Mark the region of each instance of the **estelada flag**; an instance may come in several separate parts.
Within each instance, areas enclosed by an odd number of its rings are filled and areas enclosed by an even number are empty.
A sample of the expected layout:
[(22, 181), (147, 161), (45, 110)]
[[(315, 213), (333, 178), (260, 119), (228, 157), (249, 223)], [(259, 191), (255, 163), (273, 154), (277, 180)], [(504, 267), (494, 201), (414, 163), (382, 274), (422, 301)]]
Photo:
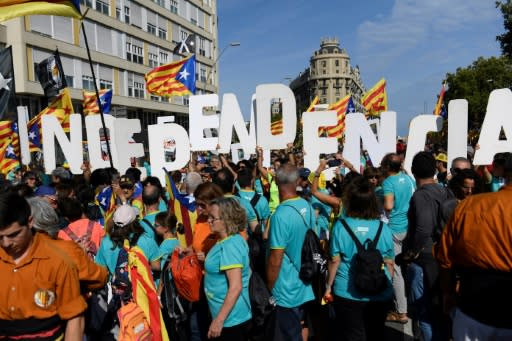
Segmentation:
[(20, 165), (16, 155), (13, 147), (11, 138), (10, 138), (4, 142), (4, 143), (0, 148), (0, 173), (7, 175), (11, 170), (16, 169)]
[(195, 77), (196, 63), (195, 54), (179, 61), (157, 67), (145, 75), (146, 87), (147, 90), (150, 94), (162, 96), (183, 96), (193, 94), (195, 94)]
[[(96, 93), (94, 92), (89, 92), (83, 91), (83, 111), (84, 115), (98, 114), (100, 113)], [(103, 113), (109, 113), (111, 109), (112, 95), (112, 89), (99, 89), (100, 98), (100, 102), (102, 106)]]
[(15, 17), (30, 15), (48, 15), (65, 16), (77, 18), (81, 18), (80, 9), (80, 0), (2, 0), (0, 3), (0, 22), (2, 22)]
[(10, 142), (16, 154), (19, 155), (19, 144), (18, 127), (17, 122), (13, 121), (0, 121), (0, 146), (3, 145), (10, 139)]
[[(55, 98), (49, 106), (44, 109), (28, 122), (29, 142), (29, 147), (31, 151), (37, 151), (41, 146), (42, 137), (41, 122), (41, 117), (44, 115), (55, 115), (63, 128), (64, 132), (69, 132), (70, 126), (70, 116), (73, 111), (72, 103), (68, 88), (65, 88), (62, 93)], [(38, 142), (38, 146), (35, 142)]]
[(379, 81), (363, 96), (361, 101), (363, 106), (367, 112), (367, 116), (379, 116), (381, 112), (386, 111), (387, 109), (387, 97), (385, 88), (386, 86), (386, 82), (384, 78)]
[(67, 86), (65, 75), (60, 58), (58, 50), (56, 50), (53, 54), (39, 63), (36, 68), (36, 72), (40, 83), (44, 91), (46, 97), (50, 98), (58, 95), (60, 90), (66, 88)]
[(341, 138), (344, 132), (345, 128), (345, 118), (348, 107), (351, 100), (351, 95), (347, 95), (335, 103), (330, 105), (328, 108), (328, 110), (337, 112), (337, 124), (338, 125), (324, 128), (324, 131), (326, 131), (328, 137), (332, 137)]
[(446, 90), (444, 81), (442, 84), (442, 86), (434, 110), (433, 114), (437, 116), (441, 115), (442, 113), (443, 102)]
[(192, 244), (193, 231), (197, 218), (197, 213), (195, 205), (195, 202), (190, 202), (190, 200), (179, 192), (168, 172), (165, 169), (166, 189), (169, 196), (169, 201), (168, 205), (170, 213), (173, 213), (176, 217), (178, 222), (182, 224), (184, 228), (184, 234), (178, 234), (180, 244), (187, 246)]

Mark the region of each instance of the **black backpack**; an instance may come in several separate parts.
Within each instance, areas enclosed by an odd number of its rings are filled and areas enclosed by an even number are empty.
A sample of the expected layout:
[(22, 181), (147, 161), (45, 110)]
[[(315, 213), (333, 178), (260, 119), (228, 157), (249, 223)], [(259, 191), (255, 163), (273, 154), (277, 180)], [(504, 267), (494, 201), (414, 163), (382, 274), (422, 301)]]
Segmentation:
[(252, 271), (251, 276), (249, 282), (249, 292), (250, 302), (252, 314), (252, 324), (253, 328), (260, 328), (267, 322), (269, 318), (272, 314), (275, 308), (275, 302), (265, 283), (261, 277), (256, 271)]
[(351, 279), (353, 282), (355, 287), (360, 294), (371, 296), (376, 295), (384, 291), (388, 285), (388, 279), (383, 268), (385, 267), (382, 255), (376, 247), (383, 228), (383, 222), (381, 221), (376, 235), (372, 242), (372, 240), (368, 239), (362, 244), (348, 225), (344, 219), (340, 219), (342, 224), (352, 239), (355, 243), (357, 248), (357, 252), (351, 265)]

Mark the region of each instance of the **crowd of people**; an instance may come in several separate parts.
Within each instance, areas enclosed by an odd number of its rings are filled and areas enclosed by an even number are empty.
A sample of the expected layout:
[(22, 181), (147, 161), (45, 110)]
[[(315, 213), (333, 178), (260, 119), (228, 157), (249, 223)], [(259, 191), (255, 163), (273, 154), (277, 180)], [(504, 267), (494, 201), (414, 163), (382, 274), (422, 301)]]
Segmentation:
[[(114, 340), (126, 333), (125, 312), (130, 301), (144, 311), (149, 339), (160, 340), (385, 340), (387, 323), (407, 324), (411, 320), (417, 340), (512, 340), (512, 320), (506, 309), (512, 301), (509, 286), (512, 282), (512, 153), (496, 154), (492, 165), (476, 167), (465, 157), (455, 158), (449, 166), (446, 152), (441, 149), (418, 152), (412, 162), (411, 175), (403, 169), (405, 146), (402, 141), (397, 153), (387, 154), (376, 168), (364, 151), (361, 155), (361, 169), (357, 169), (339, 153), (322, 157), (316, 170), (303, 168), (303, 155), (290, 144), (286, 150), (271, 153), (270, 167), (264, 167), (263, 151), (258, 147), (253, 158), (233, 164), (227, 156), (208, 153), (192, 154), (187, 168), (168, 174), (193, 218), (186, 221), (171, 203), (177, 196), (157, 178), (130, 167), (123, 175), (113, 168), (91, 170), (85, 163), (82, 174), (72, 174), (66, 167), (58, 167), (49, 175), (35, 168), (15, 170), (8, 178), (0, 178), (0, 277), (0, 339), (11, 340)], [(312, 229), (329, 264), (320, 289), (301, 277), (305, 238)], [(173, 272), (173, 263), (190, 256), (201, 268), (196, 300), (180, 292), (182, 278)], [(262, 326), (255, 327), (253, 276), (263, 278), (272, 308)], [(146, 305), (137, 299), (144, 292)]]

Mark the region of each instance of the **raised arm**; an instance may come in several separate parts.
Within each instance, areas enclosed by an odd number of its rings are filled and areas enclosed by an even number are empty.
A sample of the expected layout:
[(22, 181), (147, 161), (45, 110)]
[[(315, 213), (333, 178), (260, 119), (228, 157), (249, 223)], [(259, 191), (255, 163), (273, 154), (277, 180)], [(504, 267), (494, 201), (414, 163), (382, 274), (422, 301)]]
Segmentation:
[(268, 172), (263, 166), (263, 150), (262, 148), (258, 146), (256, 149), (257, 159), (257, 166), (260, 173), (263, 178), (268, 179)]
[(319, 178), (321, 173), (325, 168), (328, 162), (324, 159), (321, 159), (318, 167), (314, 174), (314, 179), (312, 184), (311, 193), (315, 197), (322, 202), (333, 207), (336, 211), (341, 205), (341, 199), (323, 193), (318, 190), (319, 182)]

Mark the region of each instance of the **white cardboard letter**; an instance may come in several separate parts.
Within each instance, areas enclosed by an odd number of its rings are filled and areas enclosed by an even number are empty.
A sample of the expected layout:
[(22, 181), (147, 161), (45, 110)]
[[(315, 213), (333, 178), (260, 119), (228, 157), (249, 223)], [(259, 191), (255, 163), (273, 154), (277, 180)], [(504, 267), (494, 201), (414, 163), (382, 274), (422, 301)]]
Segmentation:
[[(110, 167), (110, 161), (102, 159), (102, 154), (100, 134), (100, 128), (102, 128), (101, 119), (100, 115), (89, 115), (85, 117), (85, 121), (87, 130), (87, 135), (89, 158), (91, 169), (94, 170), (100, 168)], [(116, 118), (111, 115), (104, 115), (105, 125), (109, 132), (110, 141), (109, 142), (113, 160), (114, 167), (116, 167), (117, 156), (117, 151), (115, 143), (115, 127), (114, 127)]]
[(191, 147), (192, 151), (216, 150), (218, 142), (218, 138), (214, 137), (204, 138), (204, 129), (212, 128), (217, 129), (219, 128), (219, 114), (203, 115), (203, 107), (217, 107), (219, 100), (217, 94), (211, 94), (209, 95), (205, 95), (191, 96), (189, 100), (189, 127)]
[[(248, 133), (238, 102), (236, 96), (233, 94), (225, 94), (223, 97), (222, 106), (222, 110), (220, 118), (219, 138), (218, 139), (220, 147), (219, 152), (222, 153), (229, 153), (231, 144), (233, 128), (234, 127), (240, 142), (240, 146), (244, 149), (244, 154), (249, 154), (255, 150), (256, 146), (256, 137), (254, 133), (254, 129), (250, 129)], [(250, 125), (254, 127), (254, 122), (253, 115), (251, 115), (251, 120)]]
[(317, 112), (305, 112), (302, 114), (303, 126), (303, 144), (305, 153), (304, 160), (304, 167), (311, 169), (316, 169), (318, 166), (320, 154), (324, 153), (328, 154), (337, 152), (337, 138), (333, 137), (318, 137), (318, 131), (319, 127), (328, 126), (335, 126), (337, 123), (337, 113), (334, 111), (323, 111), (320, 116)]
[(467, 158), (467, 145), (468, 123), (468, 101), (463, 99), (451, 100), (448, 105), (448, 167), (450, 167), (452, 160), (458, 157), (463, 157)]
[(411, 167), (414, 156), (419, 152), (425, 149), (426, 136), (428, 132), (439, 132), (442, 128), (442, 122), (443, 120), (441, 116), (429, 115), (419, 115), (411, 120), (409, 127), (409, 132), (407, 150), (404, 164), (404, 168), (412, 177)]
[(116, 167), (120, 174), (124, 174), (131, 165), (130, 158), (133, 157), (140, 157), (144, 156), (144, 151), (143, 144), (139, 143), (130, 143), (133, 139), (133, 134), (141, 132), (141, 124), (139, 119), (135, 119), (117, 118), (114, 123), (116, 137), (115, 141), (117, 153), (117, 158)]

